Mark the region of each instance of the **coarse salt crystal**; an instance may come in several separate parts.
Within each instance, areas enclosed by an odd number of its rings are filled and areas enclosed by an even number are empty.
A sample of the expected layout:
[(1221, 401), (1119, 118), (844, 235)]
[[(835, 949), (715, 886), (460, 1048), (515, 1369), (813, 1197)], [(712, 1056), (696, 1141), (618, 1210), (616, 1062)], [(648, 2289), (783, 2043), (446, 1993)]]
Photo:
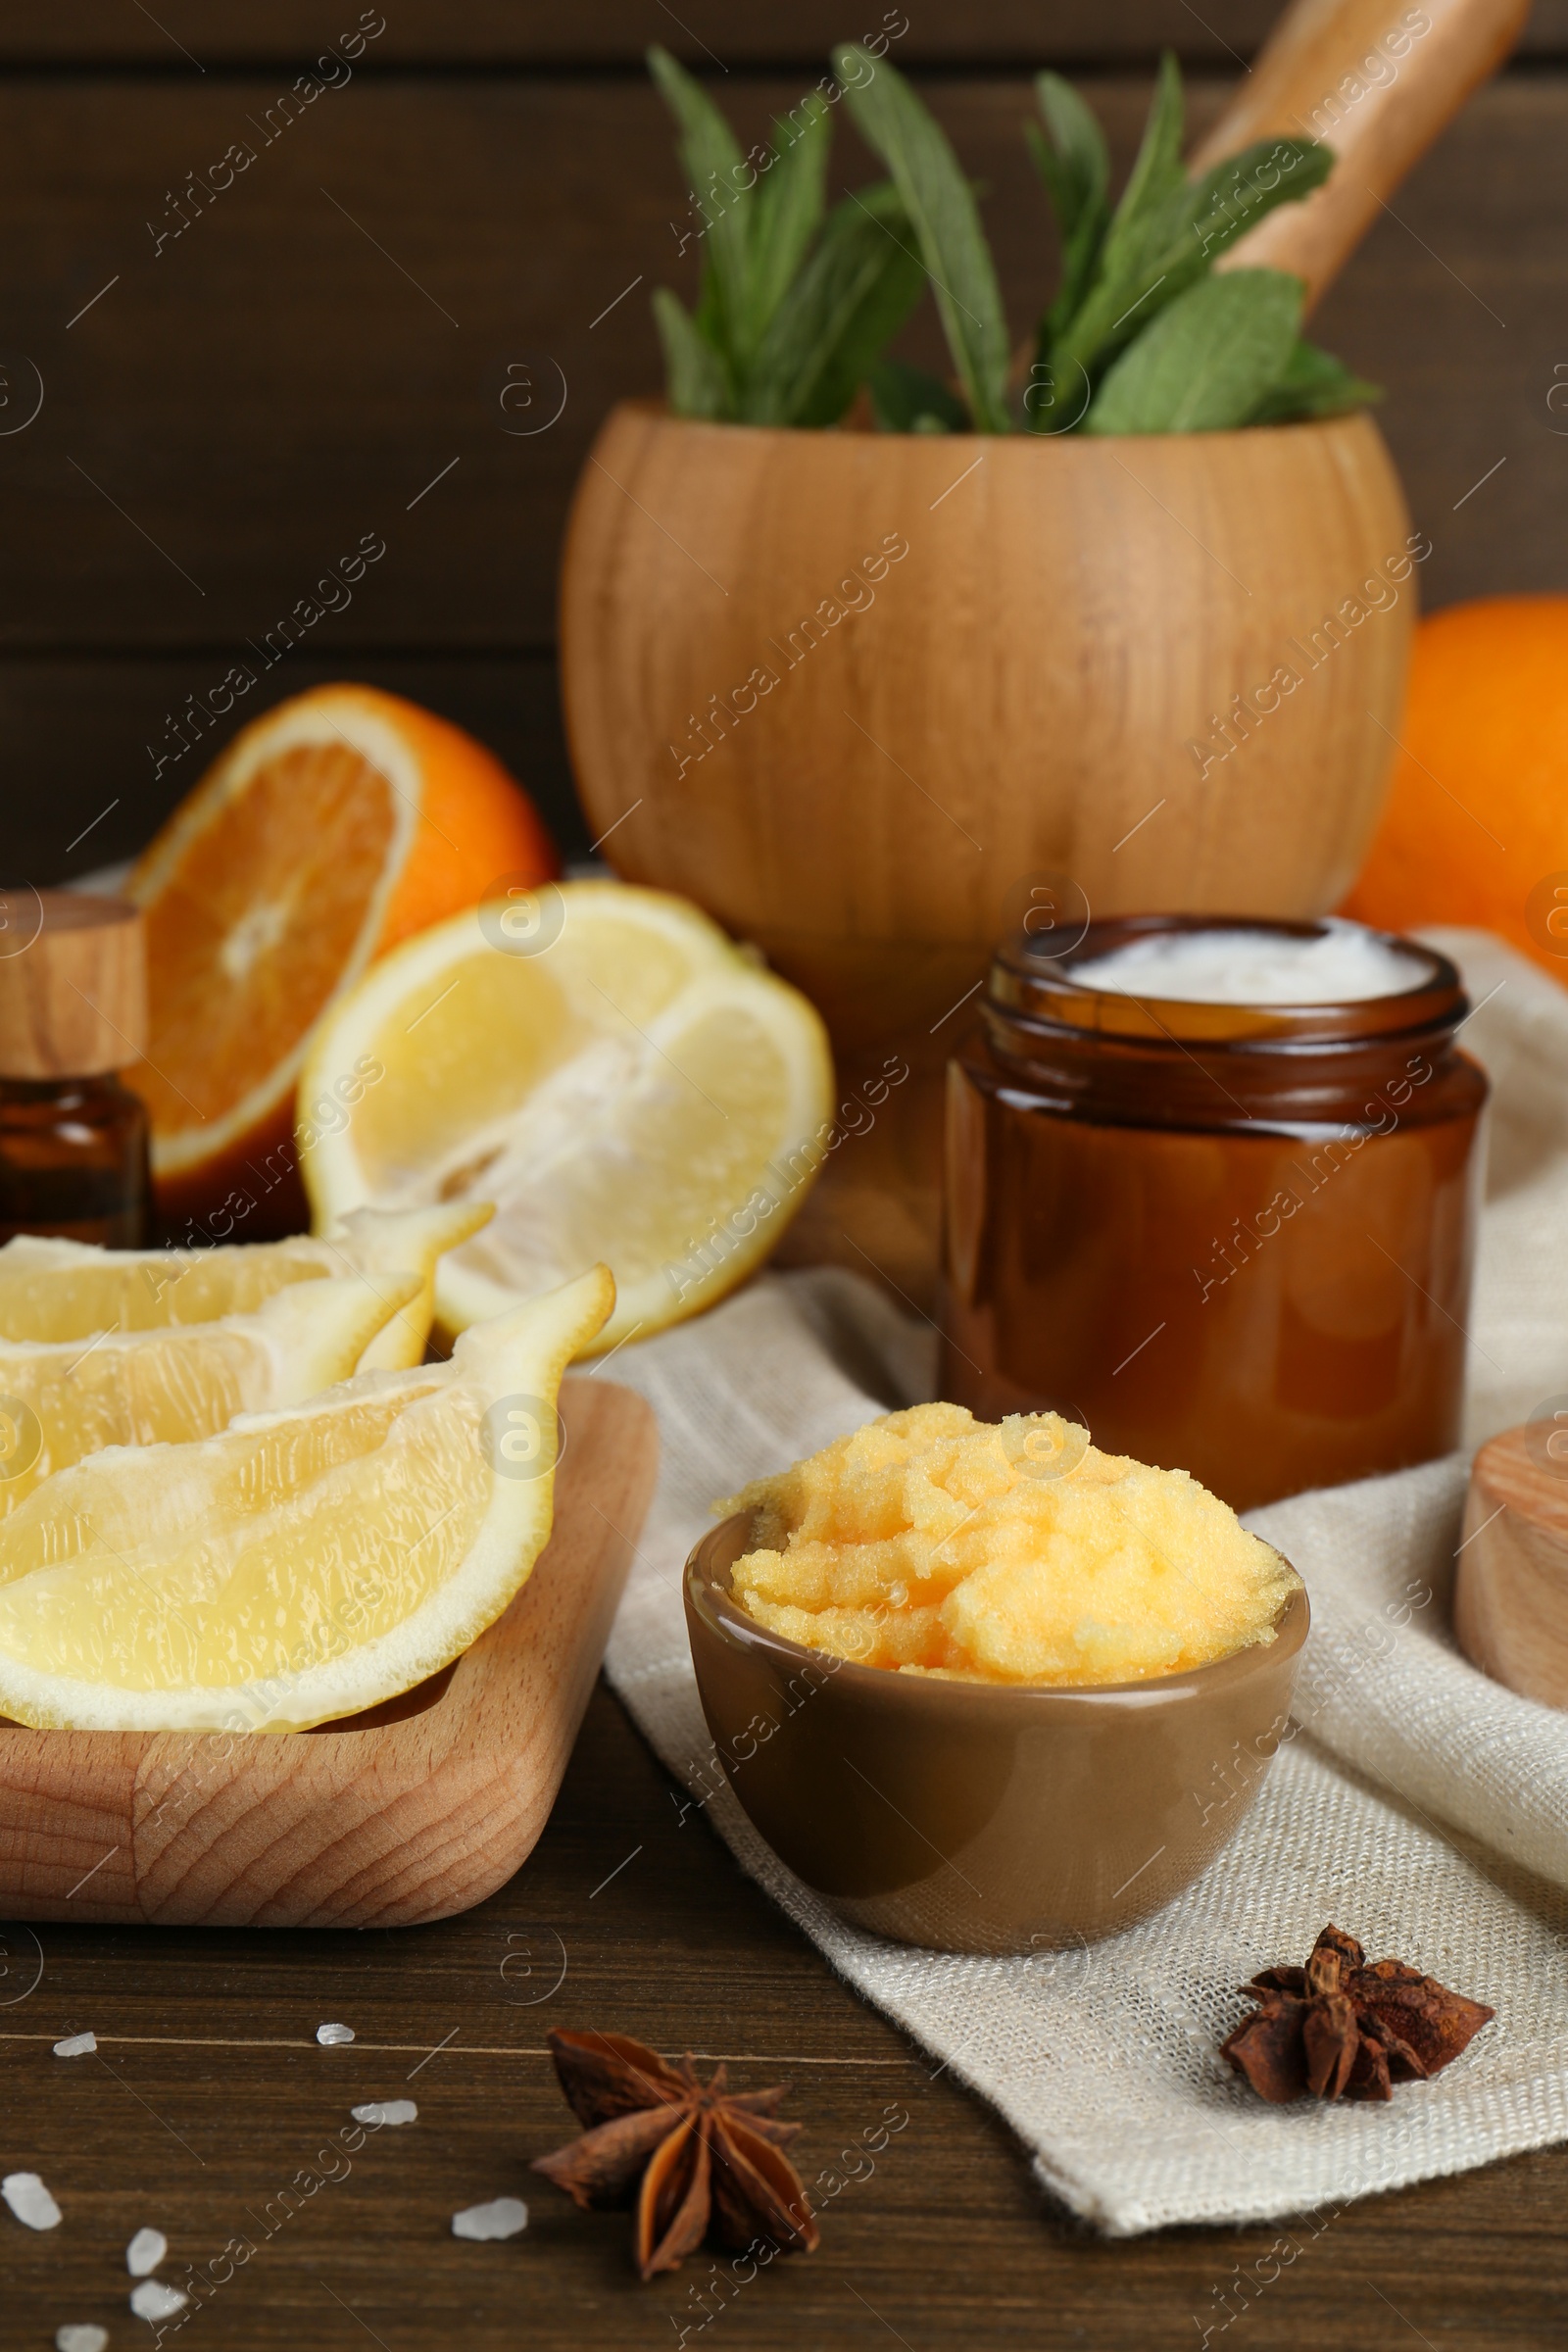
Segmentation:
[(70, 2058), (92, 2053), (97, 2049), (96, 2035), (90, 2031), (64, 2038), (54, 2044), (54, 2053), (57, 2057)]
[(527, 2225), (527, 2207), (522, 2201), (514, 2197), (503, 2196), (490, 2202), (465, 2209), (452, 2217), (452, 2232), (456, 2237), (477, 2241), (508, 2239), (519, 2233)]
[(35, 2173), (15, 2173), (0, 2180), (0, 2194), (16, 2219), (33, 2230), (41, 2230), (56, 2228), (63, 2218), (58, 2203)]
[(184, 2307), (189, 2299), (183, 2292), (153, 2278), (146, 2278), (132, 2290), (129, 2299), (130, 2309), (135, 2316), (154, 2323), (171, 2318)]
[(335, 2046), (353, 2043), (356, 2037), (354, 2030), (344, 2023), (322, 2023), (317, 2030), (316, 2039), (323, 2046)]
[(125, 2258), (127, 2271), (133, 2278), (145, 2278), (156, 2270), (168, 2254), (168, 2240), (162, 2232), (149, 2227), (143, 2227), (137, 2230), (127, 2246)]
[(388, 2101), (372, 2101), (351, 2108), (351, 2114), (355, 2121), (371, 2128), (396, 2127), (412, 2123), (416, 2119), (417, 2109), (416, 2102), (408, 2099), (396, 2099)]
[(65, 2324), (57, 2329), (55, 2337), (56, 2352), (105, 2352), (109, 2341), (108, 2330), (95, 2324)]

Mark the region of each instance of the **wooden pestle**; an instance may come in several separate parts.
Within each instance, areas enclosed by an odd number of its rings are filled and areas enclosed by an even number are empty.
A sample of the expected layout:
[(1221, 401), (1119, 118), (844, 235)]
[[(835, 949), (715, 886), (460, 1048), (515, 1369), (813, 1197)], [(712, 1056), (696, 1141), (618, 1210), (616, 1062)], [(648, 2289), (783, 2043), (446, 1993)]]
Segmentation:
[(1320, 139), (1334, 148), (1339, 160), (1329, 181), (1301, 204), (1282, 205), (1226, 253), (1218, 268), (1268, 267), (1297, 273), (1307, 281), (1309, 308), (1332, 282), (1399, 182), (1460, 109), (1468, 96), (1508, 56), (1529, 12), (1530, 0), (1294, 0), (1226, 108), (1192, 159), (1194, 170), (1206, 169), (1253, 141), (1276, 135)]

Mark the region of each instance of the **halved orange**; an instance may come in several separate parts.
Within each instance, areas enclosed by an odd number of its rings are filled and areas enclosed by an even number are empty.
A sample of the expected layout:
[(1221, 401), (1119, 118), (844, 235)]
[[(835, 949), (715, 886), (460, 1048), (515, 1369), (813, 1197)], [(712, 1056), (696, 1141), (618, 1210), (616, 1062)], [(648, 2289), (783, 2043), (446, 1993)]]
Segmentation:
[[(152, 1116), (154, 1176), (165, 1220), (187, 1238), (240, 1241), (296, 1229), (307, 1221), (291, 1126), (293, 1096), (313, 1032), (327, 1007), (381, 954), (412, 934), (509, 887), (544, 882), (560, 871), (556, 851), (532, 804), (489, 752), (455, 726), (397, 697), (362, 686), (336, 685), (316, 689), (265, 712), (231, 742), (144, 854), (127, 886), (146, 915), (150, 996), (148, 1054), (133, 1076)], [(353, 1100), (323, 1109), (323, 1121), (352, 1116)]]

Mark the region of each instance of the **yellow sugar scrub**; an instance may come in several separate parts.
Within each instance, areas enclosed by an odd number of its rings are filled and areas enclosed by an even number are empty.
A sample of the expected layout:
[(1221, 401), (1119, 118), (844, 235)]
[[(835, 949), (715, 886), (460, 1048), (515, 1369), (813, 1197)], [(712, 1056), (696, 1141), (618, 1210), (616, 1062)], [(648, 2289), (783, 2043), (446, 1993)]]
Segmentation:
[(798, 1642), (861, 1664), (1013, 1685), (1097, 1686), (1170, 1675), (1271, 1641), (1282, 1608), (1299, 1582), (1286, 1561), (1184, 1470), (1163, 1471), (1096, 1449), (1080, 1427), (1049, 1412), (981, 1424), (963, 1406), (936, 1402), (884, 1416), (714, 1507), (717, 1512), (754, 1511), (758, 1544), (732, 1569), (732, 1596), (761, 1626)]

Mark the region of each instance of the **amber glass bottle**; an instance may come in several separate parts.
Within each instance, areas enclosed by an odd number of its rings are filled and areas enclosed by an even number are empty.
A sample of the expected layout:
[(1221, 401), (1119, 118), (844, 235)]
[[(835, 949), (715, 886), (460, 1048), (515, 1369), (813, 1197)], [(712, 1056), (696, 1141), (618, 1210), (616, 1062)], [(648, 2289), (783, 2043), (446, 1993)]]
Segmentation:
[[(1217, 928), (1211, 916), (1124, 918), (1094, 923), (1074, 955), (1050, 959), (1022, 936), (998, 952), (978, 1033), (950, 1066), (946, 1164), (943, 1393), (986, 1417), (1052, 1407), (1085, 1420), (1100, 1447), (1191, 1472), (1237, 1508), (1435, 1457), (1458, 1442), (1487, 1079), (1454, 1042), (1468, 1006), (1454, 966), (1411, 942), (1392, 942), (1423, 968), (1407, 992), (1346, 1004), (1289, 1006), (1140, 1000), (1074, 986), (1073, 967), (1159, 930)], [(1322, 925), (1245, 925), (1308, 938)]]
[(140, 1056), (145, 1037), (145, 975), (140, 913), (123, 902), (66, 892), (0, 891), (0, 1245), (20, 1234), (59, 1236), (112, 1247), (139, 1247), (149, 1239), (148, 1121), (143, 1104), (118, 1073)]

